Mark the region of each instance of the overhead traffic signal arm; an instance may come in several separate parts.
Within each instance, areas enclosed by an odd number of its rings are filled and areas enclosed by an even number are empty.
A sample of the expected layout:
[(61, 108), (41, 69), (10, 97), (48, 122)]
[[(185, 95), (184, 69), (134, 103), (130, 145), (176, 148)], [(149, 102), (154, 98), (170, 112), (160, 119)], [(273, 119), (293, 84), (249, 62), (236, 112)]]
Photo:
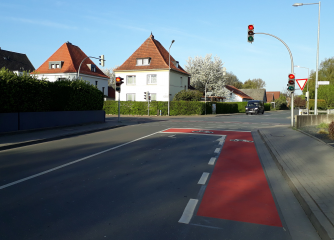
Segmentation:
[(100, 55), (102, 56), (99, 56), (99, 59), (100, 63), (99, 63), (102, 67), (106, 66), (104, 64), (105, 59), (104, 61), (104, 55)]

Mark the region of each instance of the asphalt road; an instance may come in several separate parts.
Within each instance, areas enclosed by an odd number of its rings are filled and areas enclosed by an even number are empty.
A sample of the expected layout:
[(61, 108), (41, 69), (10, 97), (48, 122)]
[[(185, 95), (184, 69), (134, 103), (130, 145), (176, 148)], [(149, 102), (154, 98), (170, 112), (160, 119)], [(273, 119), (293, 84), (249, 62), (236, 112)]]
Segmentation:
[[(267, 112), (263, 115), (249, 115), (211, 116), (184, 118), (180, 117), (162, 118), (137, 118), (143, 123), (120, 128), (68, 138), (4, 151), (0, 151), (0, 239), (162, 239), (319, 239), (315, 231), (272, 160), (262, 141), (255, 130), (264, 127), (278, 127), (290, 125), (289, 111), (271, 113)], [(227, 130), (227, 135), (241, 131), (251, 131), (254, 147), (258, 156), (281, 222), (281, 227), (227, 219), (202, 216), (197, 214), (207, 187), (210, 182), (213, 173), (219, 161), (219, 156), (225, 153), (233, 157), (234, 153), (245, 152), (245, 148), (241, 147), (229, 152), (225, 148), (227, 144), (220, 145), (220, 135), (198, 133), (198, 134), (164, 133), (160, 132), (169, 128), (215, 130)], [(188, 223), (179, 223), (191, 198), (198, 201)], [(204, 173), (209, 173), (208, 179), (202, 184), (197, 184)], [(259, 188), (248, 189), (248, 194), (255, 196)], [(259, 173), (249, 171), (250, 182)], [(214, 165), (207, 164), (213, 157), (218, 158)], [(225, 196), (223, 192), (217, 192), (217, 198)], [(115, 120), (108, 117), (109, 122)]]

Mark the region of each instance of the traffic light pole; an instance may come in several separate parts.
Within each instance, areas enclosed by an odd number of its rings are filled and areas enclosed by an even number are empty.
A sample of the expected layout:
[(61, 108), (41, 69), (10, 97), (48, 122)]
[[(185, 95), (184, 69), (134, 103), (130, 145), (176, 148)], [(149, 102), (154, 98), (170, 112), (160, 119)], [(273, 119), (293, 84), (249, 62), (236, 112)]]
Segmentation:
[[(277, 39), (283, 43), (286, 47), (290, 55), (291, 63), (291, 73), (294, 74), (294, 68), (293, 57), (291, 52), (287, 44), (282, 40), (276, 36), (266, 33), (253, 33), (256, 34), (262, 34), (271, 36)], [(293, 128), (294, 124), (293, 114), (294, 104), (294, 91), (292, 91), (291, 94), (291, 125)]]
[(120, 90), (118, 93), (118, 122), (120, 122)]

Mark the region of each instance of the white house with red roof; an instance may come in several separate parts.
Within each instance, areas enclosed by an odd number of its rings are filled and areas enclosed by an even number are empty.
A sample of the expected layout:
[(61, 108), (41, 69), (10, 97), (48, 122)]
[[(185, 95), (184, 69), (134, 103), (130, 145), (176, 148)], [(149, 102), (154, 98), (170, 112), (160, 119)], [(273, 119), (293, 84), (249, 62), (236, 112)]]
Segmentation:
[(253, 100), (253, 98), (249, 96), (235, 87), (231, 85), (226, 85), (225, 87), (229, 92), (229, 94), (224, 101), (225, 102), (246, 102), (250, 100)]
[(87, 81), (91, 84), (95, 86), (105, 94), (103, 95), (108, 95), (108, 83), (109, 77), (104, 74), (94, 63), (90, 58), (86, 58), (87, 56), (79, 47), (74, 45), (69, 42), (66, 42), (53, 54), (37, 69), (30, 74), (36, 75), (38, 79), (43, 79), (54, 82), (59, 79), (73, 79), (77, 78), (80, 64), (81, 64), (79, 78)]
[[(190, 74), (186, 72), (172, 56), (170, 56), (170, 70), (169, 67), (169, 52), (164, 48), (160, 42), (156, 40), (152, 34), (120, 67), (114, 70), (115, 76), (124, 78), (124, 82), (121, 86), (120, 101), (146, 101), (144, 98), (144, 92), (150, 92), (151, 100), (160, 101), (168, 101), (168, 94), (171, 101), (176, 94), (182, 90), (187, 90), (190, 83)], [(115, 100), (118, 100), (119, 93), (117, 91)]]

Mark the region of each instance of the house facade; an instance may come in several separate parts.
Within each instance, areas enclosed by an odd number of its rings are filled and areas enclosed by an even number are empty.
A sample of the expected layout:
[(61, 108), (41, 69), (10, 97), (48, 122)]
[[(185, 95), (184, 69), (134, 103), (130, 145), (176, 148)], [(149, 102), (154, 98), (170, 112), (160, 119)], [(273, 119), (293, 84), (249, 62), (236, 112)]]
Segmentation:
[(229, 93), (224, 101), (225, 102), (248, 102), (249, 100), (253, 100), (253, 98), (249, 96), (240, 90), (235, 87), (231, 85), (226, 85), (225, 87), (229, 92)]
[(120, 93), (116, 92), (116, 101), (120, 95), (120, 101), (146, 101), (144, 96), (148, 91), (152, 101), (165, 101), (172, 100), (176, 94), (182, 90), (187, 90), (189, 86), (190, 74), (186, 72), (172, 56), (170, 56), (170, 70), (169, 67), (169, 52), (164, 48), (160, 42), (156, 40), (152, 34), (120, 67), (119, 67), (114, 70), (115, 76), (124, 78)]
[(29, 73), (35, 70), (34, 66), (32, 64), (28, 58), (26, 54), (25, 54), (14, 52), (3, 50), (0, 47), (0, 69), (4, 67), (9, 70), (19, 75), (23, 73), (25, 71)]
[[(53, 54), (37, 69), (31, 73), (39, 79), (47, 80), (53, 82), (59, 79), (75, 79), (79, 76), (80, 79), (87, 81), (91, 84), (95, 86), (106, 95), (108, 95), (108, 83), (109, 77), (105, 75), (83, 51), (78, 47), (69, 42), (66, 42)], [(78, 73), (80, 66), (80, 71), (78, 75)]]

